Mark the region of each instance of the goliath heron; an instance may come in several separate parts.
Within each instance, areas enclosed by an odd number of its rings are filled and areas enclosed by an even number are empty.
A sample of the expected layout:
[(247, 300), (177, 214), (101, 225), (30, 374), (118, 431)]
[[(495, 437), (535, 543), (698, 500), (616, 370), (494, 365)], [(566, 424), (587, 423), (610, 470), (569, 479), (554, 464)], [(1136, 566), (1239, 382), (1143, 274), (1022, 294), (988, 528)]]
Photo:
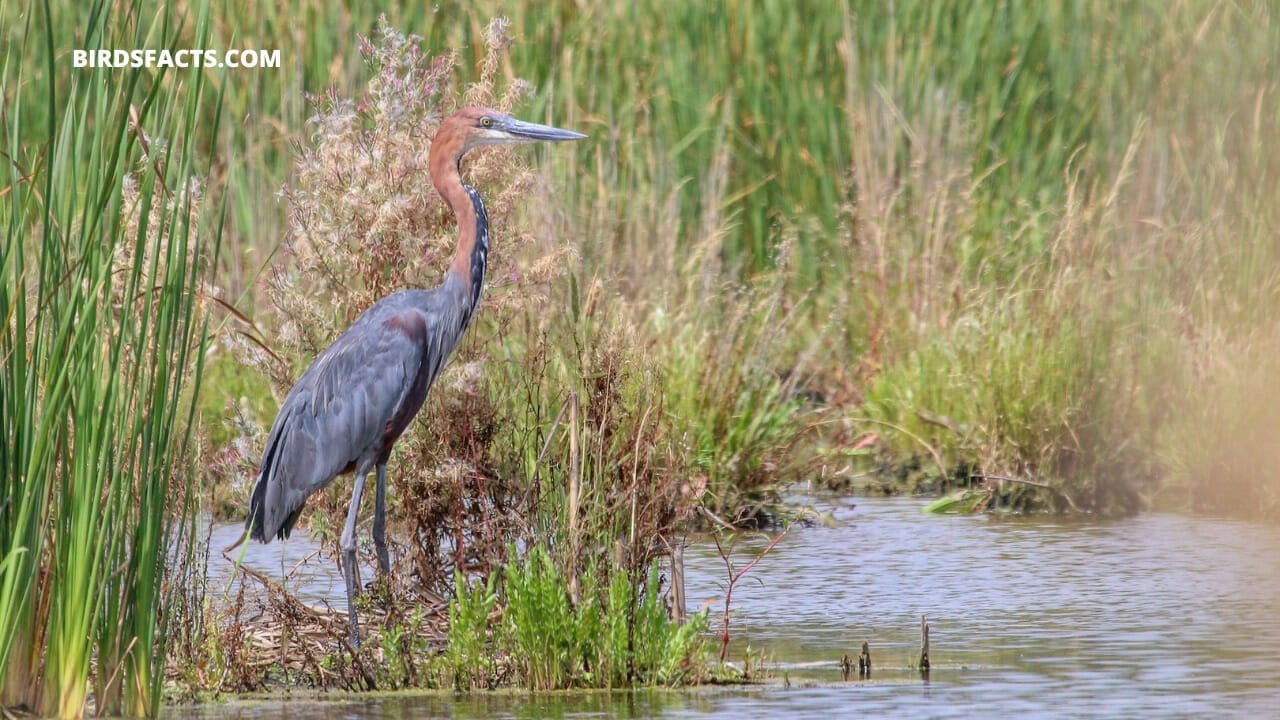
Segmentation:
[(391, 569), (385, 539), (386, 464), (395, 442), (420, 410), (429, 389), (468, 326), (481, 295), (489, 246), (487, 215), (479, 193), (461, 180), (460, 162), (466, 152), (480, 146), (583, 139), (584, 134), (518, 120), (490, 109), (467, 107), (443, 120), (429, 150), (429, 172), (432, 184), (452, 210), (459, 227), (458, 247), (440, 285), (432, 290), (412, 289), (395, 292), (371, 306), (315, 360), (289, 392), (269, 433), (246, 521), (246, 534), (266, 544), (273, 537), (288, 538), (308, 498), (341, 474), (354, 472), (354, 486), (340, 541), (340, 561), (347, 590), (349, 630), (353, 646), (360, 643), (354, 602), (359, 586), (356, 547), (357, 515), (369, 470), (377, 470), (372, 534), (380, 570), (385, 574)]

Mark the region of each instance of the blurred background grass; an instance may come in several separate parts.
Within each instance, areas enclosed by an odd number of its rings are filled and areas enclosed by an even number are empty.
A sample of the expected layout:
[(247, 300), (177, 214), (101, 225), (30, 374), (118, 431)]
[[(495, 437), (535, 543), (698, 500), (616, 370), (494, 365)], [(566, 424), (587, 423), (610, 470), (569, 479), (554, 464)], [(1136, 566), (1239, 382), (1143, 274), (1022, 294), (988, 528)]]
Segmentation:
[[(503, 76), (528, 79), (536, 92), (520, 114), (591, 132), (588, 145), (540, 157), (548, 188), (542, 232), (576, 248), (583, 272), (632, 305), (642, 331), (677, 358), (692, 346), (731, 354), (705, 367), (743, 368), (776, 381), (787, 402), (799, 398), (827, 414), (783, 412), (787, 423), (823, 428), (818, 444), (829, 481), (872, 467), (889, 477), (910, 477), (921, 466), (932, 482), (1000, 475), (1056, 485), (1080, 508), (1130, 511), (1153, 499), (1251, 512), (1276, 510), (1280, 451), (1232, 429), (1243, 422), (1269, 438), (1278, 382), (1261, 369), (1277, 343), (1277, 47), (1276, 6), (1271, 2), (961, 3), (726, 0), (699, 4), (570, 0), (547, 3), (250, 3), (225, 0), (212, 6), (213, 46), (281, 49), (283, 69), (230, 72), (216, 81), (228, 114), (217, 130), (212, 189), (227, 204), (224, 242), (215, 281), (228, 301), (253, 318), (266, 310), (261, 281), (288, 229), (280, 190), (290, 182), (294, 143), (305, 139), (309, 93), (359, 88), (364, 76), (356, 45), (384, 13), (390, 26), (423, 36), (427, 51), (460, 48), (461, 83), (475, 79), (488, 18), (508, 15), (515, 38)], [(221, 413), (229, 393), (245, 394), (266, 422), (272, 404), (265, 388), (215, 365), (209, 371), (233, 390), (212, 389), (203, 406)], [(706, 456), (727, 434), (708, 419), (689, 444)], [(77, 18), (69, 3), (55, 17), (62, 38), (76, 37)], [(23, 8), (10, 4), (2, 11), (9, 33), (22, 25)], [(729, 317), (746, 339), (712, 342)], [(675, 366), (669, 376), (704, 383), (706, 374)], [(776, 311), (743, 316), (742, 305)]]
[[(1273, 512), (1280, 479), (1280, 449), (1228, 428), (1247, 422), (1262, 437), (1273, 435), (1261, 409), (1274, 406), (1278, 381), (1259, 369), (1277, 339), (1277, 47), (1275, 3), (1176, 2), (951, 4), (928, 2), (570, 2), (516, 4), (487, 1), (425, 5), (285, 3), (268, 8), (228, 2), (215, 14), (221, 43), (282, 49), (287, 68), (230, 76), (222, 158), (230, 210), (221, 281), (246, 309), (256, 307), (253, 280), (285, 232), (275, 192), (289, 179), (290, 145), (306, 118), (305, 93), (358, 84), (355, 44), (385, 12), (390, 25), (423, 36), (426, 49), (462, 48), (463, 81), (480, 58), (482, 29), (489, 16), (509, 15), (516, 39), (507, 73), (530, 80), (536, 92), (524, 114), (591, 132), (590, 145), (545, 157), (559, 241), (579, 248), (586, 271), (649, 312), (702, 311), (730, 293), (766, 286), (788, 310), (758, 321), (772, 326), (753, 371), (787, 379), (788, 389), (836, 410), (839, 430), (824, 439), (833, 473), (853, 440), (874, 435), (872, 466), (895, 474), (925, 458), (935, 480), (981, 471), (1061, 485), (1074, 504), (1098, 511), (1133, 510), (1155, 497), (1202, 507)], [(665, 324), (648, 328), (670, 347), (679, 335)]]

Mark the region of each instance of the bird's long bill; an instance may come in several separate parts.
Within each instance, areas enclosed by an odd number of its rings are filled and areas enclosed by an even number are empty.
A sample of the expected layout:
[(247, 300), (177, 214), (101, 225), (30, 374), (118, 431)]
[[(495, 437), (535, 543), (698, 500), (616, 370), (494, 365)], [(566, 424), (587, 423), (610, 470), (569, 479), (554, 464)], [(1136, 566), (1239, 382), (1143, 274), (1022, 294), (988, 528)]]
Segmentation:
[(526, 122), (514, 119), (508, 119), (503, 128), (506, 132), (515, 137), (527, 141), (546, 141), (555, 142), (585, 139), (587, 135), (572, 131), (534, 123)]

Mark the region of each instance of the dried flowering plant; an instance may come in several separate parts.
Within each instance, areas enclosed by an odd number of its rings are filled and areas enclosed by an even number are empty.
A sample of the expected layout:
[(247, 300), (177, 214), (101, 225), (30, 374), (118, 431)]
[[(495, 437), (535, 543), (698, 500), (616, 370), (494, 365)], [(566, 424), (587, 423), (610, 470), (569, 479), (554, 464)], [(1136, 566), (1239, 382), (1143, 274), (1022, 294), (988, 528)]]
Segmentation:
[[(428, 155), (438, 124), (448, 113), (464, 104), (485, 104), (509, 112), (528, 92), (528, 84), (512, 80), (501, 97), (494, 92), (497, 59), (507, 45), (505, 20), (491, 22), (487, 36), (488, 59), (479, 80), (461, 96), (456, 87), (456, 52), (429, 57), (422, 51), (419, 38), (404, 34), (381, 21), (374, 39), (361, 39), (361, 55), (373, 75), (360, 99), (342, 97), (335, 89), (311, 99), (316, 109), (310, 120), (310, 137), (298, 147), (294, 181), (282, 194), (291, 222), (285, 258), (269, 279), (268, 297), (284, 318), (277, 341), (296, 361), (312, 358), (362, 311), (382, 297), (403, 287), (428, 287), (437, 283), (457, 240), (453, 215), (432, 187), (428, 172)], [(532, 177), (529, 168), (514, 153), (500, 150), (475, 153), (465, 171), (470, 183), (483, 190), (496, 239), (489, 275), (494, 281), (490, 293), (509, 303), (503, 280), (521, 276), (515, 265), (516, 250), (530, 239), (511, 225), (511, 213), (528, 192)], [(299, 367), (277, 364), (268, 368), (279, 388), (288, 387)]]

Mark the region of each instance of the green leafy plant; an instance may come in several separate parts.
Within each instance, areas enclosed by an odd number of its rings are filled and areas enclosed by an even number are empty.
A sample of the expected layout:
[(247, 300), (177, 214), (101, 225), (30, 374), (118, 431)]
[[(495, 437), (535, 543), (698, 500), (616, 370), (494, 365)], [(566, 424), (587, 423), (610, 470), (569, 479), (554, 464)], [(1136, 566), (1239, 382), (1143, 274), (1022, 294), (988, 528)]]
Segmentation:
[(485, 583), (470, 584), (460, 570), (455, 575), (455, 596), (449, 605), (449, 623), (446, 648), (446, 658), (451, 669), (454, 688), (460, 691), (487, 688), (492, 684), (494, 672), (493, 651), (489, 630), (490, 619), (497, 597), (495, 590), (496, 574)]
[(521, 561), (508, 565), (504, 573), (504, 635), (509, 639), (511, 659), (527, 686), (537, 689), (555, 689), (569, 687), (625, 687), (633, 685), (675, 685), (700, 677), (703, 661), (702, 633), (707, 629), (706, 613), (698, 614), (682, 625), (672, 620), (660, 592), (660, 578), (656, 564), (651, 565), (642, 583), (635, 583), (623, 572), (614, 572), (607, 582), (600, 582), (597, 567), (588, 569), (576, 601), (571, 598), (569, 583), (542, 546), (537, 546)]

